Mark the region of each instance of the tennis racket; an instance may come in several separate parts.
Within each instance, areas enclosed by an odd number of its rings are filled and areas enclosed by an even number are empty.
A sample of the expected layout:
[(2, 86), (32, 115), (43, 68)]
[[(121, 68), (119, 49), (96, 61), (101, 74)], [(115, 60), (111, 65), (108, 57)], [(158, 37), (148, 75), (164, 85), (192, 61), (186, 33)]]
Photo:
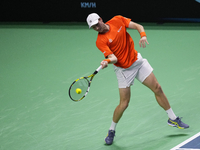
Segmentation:
[(92, 81), (94, 77), (102, 68), (101, 64), (94, 72), (94, 73), (86, 77), (82, 77), (77, 79), (73, 82), (69, 88), (69, 96), (72, 100), (76, 102), (81, 100), (88, 94), (90, 87)]

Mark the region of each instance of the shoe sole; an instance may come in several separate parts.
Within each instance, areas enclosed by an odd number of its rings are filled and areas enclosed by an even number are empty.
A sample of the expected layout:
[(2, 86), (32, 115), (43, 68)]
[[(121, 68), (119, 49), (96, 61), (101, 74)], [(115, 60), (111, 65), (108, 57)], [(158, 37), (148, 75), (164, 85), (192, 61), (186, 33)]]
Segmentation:
[(172, 127), (176, 127), (180, 129), (185, 129), (187, 128), (180, 127), (177, 123), (173, 124), (168, 123), (168, 125)]
[(112, 145), (113, 143), (113, 142), (108, 144), (106, 141), (106, 137), (104, 140), (104, 141), (106, 145)]

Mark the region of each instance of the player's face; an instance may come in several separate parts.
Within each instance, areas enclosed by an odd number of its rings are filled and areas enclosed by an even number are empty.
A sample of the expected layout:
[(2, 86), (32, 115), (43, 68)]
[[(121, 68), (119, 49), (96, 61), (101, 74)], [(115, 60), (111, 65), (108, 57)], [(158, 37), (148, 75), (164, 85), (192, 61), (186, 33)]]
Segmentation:
[(98, 22), (98, 23), (92, 26), (92, 28), (96, 31), (100, 33), (104, 33), (104, 31), (106, 27), (102, 20), (100, 18)]

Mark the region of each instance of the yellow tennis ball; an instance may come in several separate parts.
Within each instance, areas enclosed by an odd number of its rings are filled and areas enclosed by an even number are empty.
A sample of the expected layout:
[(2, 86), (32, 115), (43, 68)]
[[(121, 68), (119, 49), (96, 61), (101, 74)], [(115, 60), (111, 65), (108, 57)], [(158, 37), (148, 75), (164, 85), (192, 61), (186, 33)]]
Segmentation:
[(77, 94), (81, 94), (82, 90), (79, 88), (77, 88), (76, 91)]

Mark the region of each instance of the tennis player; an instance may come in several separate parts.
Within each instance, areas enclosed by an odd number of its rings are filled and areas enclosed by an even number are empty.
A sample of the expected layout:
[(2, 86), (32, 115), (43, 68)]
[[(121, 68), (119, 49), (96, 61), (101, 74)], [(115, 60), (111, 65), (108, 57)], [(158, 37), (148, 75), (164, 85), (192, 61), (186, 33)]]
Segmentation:
[(98, 32), (98, 36), (96, 41), (96, 45), (99, 50), (104, 54), (105, 58), (102, 62), (101, 60), (102, 69), (108, 66), (108, 64), (115, 64), (113, 65), (118, 81), (118, 83), (120, 98), (119, 104), (116, 108), (113, 115), (113, 119), (106, 138), (105, 139), (106, 144), (111, 145), (113, 142), (115, 134), (116, 126), (129, 104), (131, 92), (130, 91), (130, 86), (134, 84), (134, 80), (135, 78), (141, 82), (145, 86), (152, 90), (158, 103), (167, 113), (169, 118), (167, 123), (171, 126), (176, 127), (182, 129), (189, 128), (189, 126), (181, 121), (181, 119), (175, 115), (170, 105), (166, 96), (163, 91), (154, 74), (153, 69), (146, 59), (143, 58), (140, 53), (137, 52), (134, 47), (134, 42), (129, 34), (126, 30), (128, 28), (132, 29), (136, 29), (139, 33), (141, 37), (139, 41), (139, 46), (145, 48), (148, 43), (146, 34), (143, 26), (132, 21), (128, 18), (119, 15), (114, 17), (110, 20), (108, 22), (104, 23), (101, 17), (97, 13), (93, 13), (88, 15), (87, 19), (86, 19), (90, 29), (91, 27)]

